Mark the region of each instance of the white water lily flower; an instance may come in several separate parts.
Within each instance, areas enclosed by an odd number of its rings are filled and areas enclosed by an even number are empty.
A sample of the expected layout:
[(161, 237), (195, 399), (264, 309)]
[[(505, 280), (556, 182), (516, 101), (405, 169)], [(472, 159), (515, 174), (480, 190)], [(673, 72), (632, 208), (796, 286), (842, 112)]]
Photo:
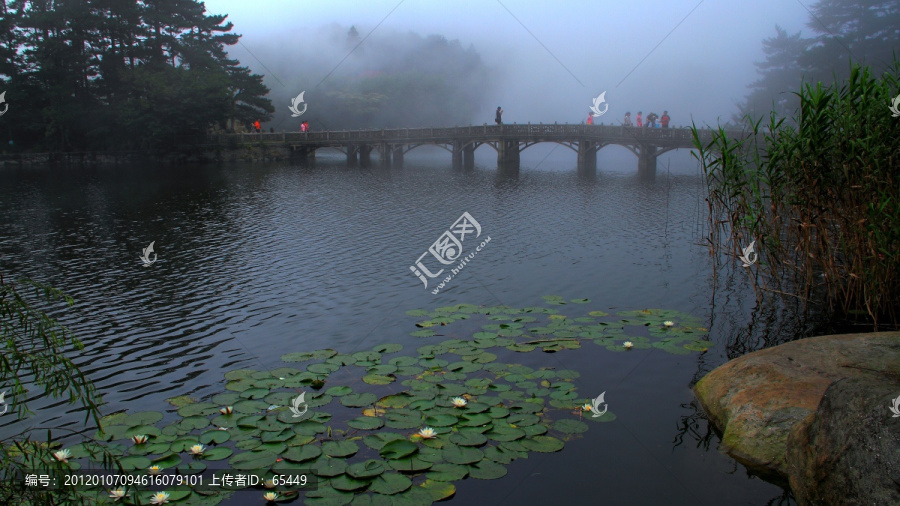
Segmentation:
[(424, 439), (430, 439), (436, 437), (436, 431), (432, 428), (426, 426), (418, 431), (418, 435)]
[(146, 435), (135, 435), (131, 438), (135, 444), (143, 444), (147, 442), (148, 440), (148, 436)]
[(126, 492), (124, 488), (116, 488), (118, 489), (109, 490), (109, 498), (114, 499), (112, 500), (117, 501), (120, 499), (124, 498), (126, 494)]
[(195, 444), (197, 445), (193, 445), (190, 449), (191, 453), (195, 455), (198, 455), (202, 454), (205, 449), (205, 447), (201, 444)]
[(225, 406), (227, 407), (220, 408), (220, 413), (224, 414), (225, 415), (229, 415), (233, 413), (233, 406)]
[(591, 411), (592, 405), (589, 403), (585, 403), (585, 404), (581, 406), (582, 411)]
[(169, 494), (165, 492), (156, 492), (150, 500), (150, 504), (158, 505), (165, 504), (169, 502), (168, 500)]
[(459, 397), (454, 397), (451, 401), (454, 406), (454, 407), (461, 408), (466, 406), (468, 402), (465, 398)]
[(264, 482), (264, 487), (268, 489), (275, 488), (276, 484), (275, 480), (270, 478)]
[(67, 449), (63, 449), (53, 453), (53, 455), (59, 462), (68, 463), (67, 459), (71, 457), (71, 452)]
[(664, 320), (663, 325), (667, 327), (671, 327), (675, 325), (676, 324), (672, 321), (665, 321)]
[(278, 494), (274, 492), (266, 492), (263, 496), (264, 499), (269, 502), (273, 502), (277, 500), (278, 496)]
[(629, 341), (625, 341), (623, 344), (623, 346), (627, 349), (629, 349), (633, 347), (633, 343)]
[(153, 465), (148, 468), (149, 475), (150, 474), (159, 474), (162, 469), (157, 465)]

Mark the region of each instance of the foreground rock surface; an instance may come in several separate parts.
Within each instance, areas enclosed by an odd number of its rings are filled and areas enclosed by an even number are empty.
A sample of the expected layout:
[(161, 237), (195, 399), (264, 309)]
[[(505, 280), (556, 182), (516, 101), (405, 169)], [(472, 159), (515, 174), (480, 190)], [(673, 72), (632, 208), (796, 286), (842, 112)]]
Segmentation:
[[(723, 447), (730, 455), (750, 468), (775, 481), (789, 482), (792, 472), (786, 459), (789, 435), (796, 430), (792, 445), (802, 445), (803, 436), (814, 438), (822, 449), (835, 442), (837, 427), (864, 423), (868, 416), (884, 416), (888, 425), (900, 425), (900, 418), (892, 418), (882, 395), (888, 395), (889, 385), (894, 384), (894, 397), (900, 394), (900, 332), (821, 336), (799, 340), (748, 354), (726, 363), (708, 374), (695, 385), (694, 391), (710, 420), (723, 434)], [(886, 389), (858, 394), (869, 399), (857, 409), (878, 409), (883, 413), (859, 411), (854, 419), (831, 420), (841, 412), (840, 407), (830, 405), (820, 421), (816, 413), (825, 392), (835, 382), (844, 378), (859, 379), (862, 385), (880, 385)], [(797, 484), (820, 479), (822, 474), (835, 474), (827, 469), (810, 469), (824, 464), (814, 445), (810, 454), (798, 453), (792, 456)], [(864, 442), (860, 442), (855, 451), (866, 451)], [(807, 432), (817, 420), (816, 430)], [(881, 504), (873, 499), (868, 504)]]
[(806, 505), (830, 504), (853, 505), (900, 505), (900, 417), (894, 417), (889, 409), (892, 399), (900, 394), (900, 380), (887, 378), (880, 382), (861, 378), (847, 378), (834, 382), (827, 390), (811, 422), (798, 424), (790, 433), (787, 444), (787, 464), (791, 488), (799, 504)]

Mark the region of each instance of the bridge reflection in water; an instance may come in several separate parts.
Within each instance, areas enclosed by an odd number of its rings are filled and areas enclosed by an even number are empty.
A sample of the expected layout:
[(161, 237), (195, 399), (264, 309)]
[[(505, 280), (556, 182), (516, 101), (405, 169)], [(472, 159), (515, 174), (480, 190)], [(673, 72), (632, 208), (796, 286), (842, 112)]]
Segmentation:
[[(369, 166), (371, 162), (371, 151), (377, 151), (381, 165), (402, 165), (404, 154), (415, 148), (424, 145), (440, 146), (450, 152), (454, 169), (472, 169), (474, 165), (474, 152), (479, 146), (488, 145), (497, 152), (498, 170), (511, 175), (518, 172), (521, 151), (535, 144), (547, 142), (560, 144), (576, 151), (578, 172), (592, 174), (596, 172), (598, 151), (606, 145), (624, 146), (638, 157), (638, 173), (655, 174), (657, 156), (670, 150), (694, 148), (692, 131), (686, 128), (644, 128), (620, 126), (555, 124), (512, 124), (438, 128), (408, 128), (398, 129), (304, 132), (221, 134), (211, 136), (215, 143), (221, 145), (240, 143), (261, 143), (280, 146), (290, 151), (292, 156), (305, 163), (314, 163), (316, 150), (323, 148), (335, 148), (346, 154), (348, 166)], [(700, 143), (706, 144), (712, 139), (712, 130), (698, 130)], [(747, 135), (740, 131), (727, 131), (729, 137), (742, 137)]]

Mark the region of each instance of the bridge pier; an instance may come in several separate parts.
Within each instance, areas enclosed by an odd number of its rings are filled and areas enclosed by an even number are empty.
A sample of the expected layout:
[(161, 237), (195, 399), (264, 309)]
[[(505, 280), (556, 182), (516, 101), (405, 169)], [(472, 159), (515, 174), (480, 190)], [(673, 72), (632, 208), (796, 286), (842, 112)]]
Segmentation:
[(383, 167), (390, 167), (392, 164), (392, 147), (387, 144), (381, 144), (379, 148), (380, 162)]
[(463, 147), (463, 166), (464, 170), (469, 171), (474, 170), (474, 158), (475, 146), (473, 142), (470, 142)]
[(652, 176), (656, 174), (657, 156), (657, 148), (654, 146), (642, 145), (639, 150), (638, 169), (638, 174), (642, 176)]
[(291, 160), (296, 162), (303, 166), (315, 166), (316, 157), (315, 156), (315, 148), (303, 147), (293, 147), (290, 152)]
[(366, 168), (371, 167), (371, 156), (372, 146), (365, 144), (359, 147), (359, 156), (360, 166)]
[(454, 171), (464, 169), (468, 171), (474, 169), (474, 154), (475, 148), (474, 143), (467, 140), (454, 141), (452, 156), (452, 163)]
[(358, 146), (348, 145), (347, 148), (347, 164), (348, 168), (354, 168), (358, 166), (358, 160), (357, 156), (358, 152)]
[(393, 145), (393, 153), (392, 157), (394, 166), (399, 167), (403, 167), (404, 158), (403, 145)]
[(585, 139), (580, 139), (578, 142), (578, 149), (577, 170), (579, 175), (595, 175), (597, 167), (597, 153), (599, 146), (597, 142)]
[(452, 149), (452, 166), (453, 170), (461, 170), (462, 166), (463, 154), (463, 141), (459, 140), (454, 141)]
[(520, 162), (519, 140), (500, 140), (498, 143), (498, 171), (507, 174), (519, 174)]

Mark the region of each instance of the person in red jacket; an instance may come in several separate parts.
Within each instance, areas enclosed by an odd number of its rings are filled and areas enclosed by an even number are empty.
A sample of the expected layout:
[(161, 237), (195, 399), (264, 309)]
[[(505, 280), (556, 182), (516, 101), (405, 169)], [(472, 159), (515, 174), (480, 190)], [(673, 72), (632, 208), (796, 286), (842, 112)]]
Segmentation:
[(664, 128), (668, 128), (669, 122), (670, 122), (670, 118), (667, 113), (667, 111), (664, 111), (664, 113), (660, 119), (661, 127)]
[(587, 120), (587, 124), (590, 125), (594, 124), (593, 123), (593, 116), (590, 114), (588, 114)]
[(255, 121), (254, 126), (256, 130), (256, 131), (258, 134), (261, 130), (261, 125), (259, 119)]
[(636, 116), (636, 126), (639, 127), (643, 127), (642, 113), (643, 112), (639, 111)]

